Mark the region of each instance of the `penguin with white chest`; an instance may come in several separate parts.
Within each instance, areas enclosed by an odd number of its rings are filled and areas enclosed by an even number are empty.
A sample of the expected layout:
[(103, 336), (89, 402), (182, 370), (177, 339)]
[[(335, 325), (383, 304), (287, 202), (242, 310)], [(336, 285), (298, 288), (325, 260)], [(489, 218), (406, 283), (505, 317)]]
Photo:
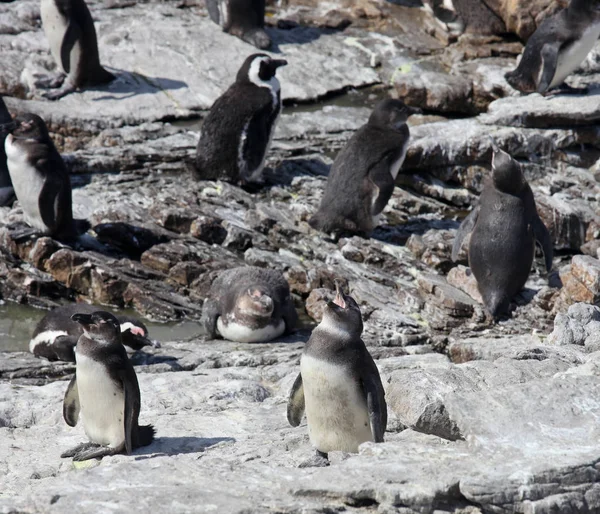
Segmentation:
[(15, 125), (9, 112), (0, 94), (0, 207), (11, 205), (15, 198), (14, 191), (7, 165), (7, 160), (4, 146), (6, 137)]
[(264, 28), (265, 6), (265, 0), (206, 0), (206, 4), (211, 20), (221, 26), (224, 32), (231, 34), (260, 49), (267, 49), (271, 44), (271, 40)]
[(44, 95), (51, 100), (56, 100), (80, 88), (101, 85), (111, 82), (116, 77), (101, 66), (99, 56), (96, 33), (93, 20), (89, 10), (84, 0), (41, 0), (41, 13), (42, 25), (54, 59), (59, 67), (67, 76), (66, 82), (60, 90)]
[(74, 314), (72, 319), (82, 325), (84, 332), (77, 343), (76, 360), (76, 372), (66, 391), (63, 406), (63, 417), (69, 426), (75, 427), (81, 413), (85, 432), (90, 441), (63, 453), (61, 457), (73, 457), (74, 462), (123, 453), (130, 454), (134, 449), (151, 444), (154, 438), (154, 429), (151, 425), (139, 426), (138, 421), (140, 410), (140, 392), (136, 374), (121, 342), (119, 322), (112, 314), (102, 311), (98, 311), (91, 314)]
[[(59, 307), (49, 312), (37, 325), (30, 340), (29, 349), (36, 357), (42, 357), (52, 361), (61, 360), (59, 361), (75, 362), (75, 347), (80, 337), (83, 333), (83, 326), (71, 318), (75, 313), (91, 314), (101, 309), (96, 306), (87, 304), (73, 304)], [(161, 347), (158, 342), (150, 340), (148, 336), (148, 331), (145, 325), (134, 317), (122, 315), (116, 316), (119, 323), (123, 344), (134, 350), (140, 350), (146, 346)]]
[(253, 54), (247, 58), (238, 73), (234, 84), (220, 97), (215, 101), (202, 125), (201, 134), (197, 149), (194, 173), (195, 178), (201, 180), (223, 180), (235, 183), (239, 182), (244, 183), (257, 180), (264, 166), (266, 156), (281, 108), (281, 99), (280, 84), (275, 75), (278, 68), (286, 65), (288, 61), (273, 59), (265, 54)]
[(368, 122), (357, 131), (336, 158), (331, 168), (322, 200), (318, 212), (308, 221), (311, 226), (326, 233), (352, 233), (369, 234), (378, 223), (378, 218), (393, 194), (396, 178), (406, 155), (410, 135), (406, 121), (410, 115), (420, 111), (405, 105), (401, 100), (387, 99), (378, 103), (369, 118)]
[(553, 254), (552, 241), (547, 229), (539, 217), (532, 191), (523, 174), (520, 164), (509, 155), (492, 142), (493, 153), (492, 162), (492, 177), (485, 182), (478, 206), (464, 219), (457, 233), (452, 250), (452, 260), (456, 261), (466, 236), (471, 233), (468, 253), (469, 263), (486, 308), (495, 321), (506, 312), (511, 300), (525, 285), (533, 263), (536, 242), (540, 245), (544, 254), (547, 272), (551, 270)]
[[(514, 88), (524, 93), (538, 92), (545, 95), (550, 89), (560, 86), (564, 81), (584, 60), (600, 37), (600, 0), (571, 0), (568, 7), (545, 20), (528, 40), (521, 59), (516, 69), (505, 75), (507, 82)], [(564, 84), (562, 89), (569, 90)]]
[(387, 408), (384, 390), (378, 370), (361, 337), (363, 327), (360, 309), (353, 298), (344, 294), (338, 282), (335, 300), (326, 305), (321, 323), (315, 328), (303, 351), (300, 366), (300, 373), (293, 384), (287, 407), (287, 417), (290, 424), (295, 427), (299, 425), (305, 411), (307, 420), (310, 441), (316, 449), (317, 456), (301, 466), (328, 466), (328, 452), (339, 451), (356, 453), (360, 444), (367, 441), (383, 442), (387, 421)]
[(265, 342), (292, 331), (297, 323), (297, 314), (290, 294), (289, 285), (281, 273), (270, 269), (247, 266), (224, 271), (213, 282), (208, 296), (203, 304), (202, 323), (209, 338), (220, 336), (227, 340), (246, 343)]
[(16, 126), (6, 138), (5, 147), (8, 168), (17, 199), (24, 212), (26, 222), (34, 229), (28, 232), (54, 237), (59, 240), (70, 241), (75, 239), (89, 228), (89, 223), (84, 220), (74, 220), (72, 212), (72, 192), (69, 174), (63, 161), (50, 137), (44, 121), (37, 115), (26, 113), (15, 118)]

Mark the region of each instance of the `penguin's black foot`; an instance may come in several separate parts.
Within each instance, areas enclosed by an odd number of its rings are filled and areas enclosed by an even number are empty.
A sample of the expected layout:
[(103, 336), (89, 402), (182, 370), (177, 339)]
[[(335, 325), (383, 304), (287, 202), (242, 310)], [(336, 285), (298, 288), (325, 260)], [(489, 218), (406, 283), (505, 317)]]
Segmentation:
[(316, 454), (311, 458), (303, 462), (299, 466), (299, 468), (316, 467), (326, 467), (330, 465), (327, 454), (316, 450)]
[(62, 453), (60, 457), (65, 458), (73, 457), (78, 454), (91, 448), (98, 448), (100, 445), (96, 443), (86, 442), (87, 443), (82, 443), (75, 447)]
[(121, 453), (121, 448), (114, 448), (106, 446), (96, 445), (94, 447), (88, 450), (83, 450), (77, 453), (73, 457), (73, 461), (83, 461), (92, 459), (97, 458), (102, 458), (105, 456), (109, 456)]
[(27, 240), (33, 237), (40, 237), (40, 232), (26, 225), (22, 224), (12, 224), (8, 226), (10, 233), (11, 239), (16, 242), (22, 242)]
[(589, 87), (583, 87), (579, 88), (573, 87), (565, 83), (561, 85), (546, 92), (545, 96), (552, 96), (561, 94), (584, 95), (589, 93)]
[(75, 91), (77, 89), (70, 84), (58, 90), (53, 92), (45, 93), (42, 96), (48, 100), (55, 101), (60, 99)]

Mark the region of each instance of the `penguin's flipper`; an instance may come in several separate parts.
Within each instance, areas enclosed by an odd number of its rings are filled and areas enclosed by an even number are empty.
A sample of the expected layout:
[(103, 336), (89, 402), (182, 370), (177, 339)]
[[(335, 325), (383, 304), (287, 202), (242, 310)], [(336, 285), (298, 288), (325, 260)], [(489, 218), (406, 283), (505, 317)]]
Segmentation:
[(383, 159), (369, 170), (368, 177), (377, 194), (373, 197), (372, 208), (372, 214), (377, 215), (382, 212), (389, 201), (393, 193), (395, 185), (395, 181), (390, 172), (390, 165), (387, 159)]
[(203, 304), (201, 320), (201, 323), (206, 332), (208, 338), (213, 339), (217, 338), (217, 320), (221, 313), (220, 312), (219, 303), (214, 299), (210, 298), (206, 298)]
[(541, 94), (546, 93), (551, 84), (556, 72), (559, 51), (560, 49), (560, 42), (556, 41), (552, 43), (546, 43), (541, 50), (542, 64), (542, 71), (537, 90)]
[(122, 370), (121, 375), (121, 379), (124, 395), (124, 428), (125, 440), (123, 446), (127, 455), (131, 454), (133, 449), (132, 438), (132, 432), (138, 429), (137, 425), (140, 408), (140, 399), (139, 386), (132, 366), (130, 370), (126, 369)]
[(69, 384), (64, 397), (63, 406), (63, 417), (66, 423), (71, 427), (75, 427), (78, 421), (80, 409), (79, 396), (76, 378), (76, 374), (75, 373)]
[(533, 231), (535, 240), (541, 247), (544, 254), (545, 265), (548, 273), (552, 269), (553, 249), (552, 240), (546, 226), (544, 224), (538, 216), (535, 216), (533, 222)]
[[(39, 195), (38, 205), (41, 218), (45, 226), (47, 227), (50, 234), (55, 233), (58, 227), (57, 210), (57, 202), (61, 187), (60, 182), (52, 179), (46, 179), (43, 185)], [(36, 164), (36, 169), (44, 168), (48, 169), (52, 166), (51, 161), (47, 160), (39, 160)]]
[(451, 258), (453, 262), (457, 261), (464, 240), (467, 235), (471, 233), (474, 228), (478, 218), (479, 212), (479, 206), (476, 206), (471, 212), (462, 222), (456, 234), (452, 249)]
[(70, 21), (64, 34), (60, 49), (61, 65), (66, 74), (70, 75), (70, 62), (71, 54), (76, 43), (81, 37), (81, 30), (78, 24)]
[(299, 373), (292, 387), (289, 398), (287, 408), (287, 419), (291, 426), (296, 427), (300, 424), (305, 410), (305, 400), (302, 379), (302, 375)]
[(385, 400), (385, 395), (377, 369), (373, 363), (374, 370), (364, 374), (361, 380), (362, 389), (365, 395), (368, 411), (371, 430), (374, 442), (383, 442), (384, 438), (384, 434), (387, 424), (387, 406)]

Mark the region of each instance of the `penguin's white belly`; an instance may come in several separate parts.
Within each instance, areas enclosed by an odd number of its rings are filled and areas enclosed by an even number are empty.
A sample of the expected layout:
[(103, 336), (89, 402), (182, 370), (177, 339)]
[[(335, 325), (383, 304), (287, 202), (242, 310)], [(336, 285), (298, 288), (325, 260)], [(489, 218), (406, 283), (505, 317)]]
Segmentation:
[(580, 39), (576, 41), (567, 49), (559, 53), (554, 77), (549, 87), (555, 87), (563, 83), (566, 78), (582, 63), (594, 46), (600, 36), (600, 22), (589, 27), (584, 33)]
[(110, 377), (105, 366), (98, 362), (84, 355), (76, 354), (76, 372), (80, 406), (85, 432), (90, 441), (115, 448), (123, 444), (125, 440), (124, 419), (124, 393)]
[(59, 68), (64, 72), (61, 60), (61, 48), (68, 25), (68, 20), (60, 14), (55, 4), (55, 0), (42, 0), (40, 13), (44, 31), (49, 44), (52, 55)]
[(32, 164), (28, 161), (26, 153), (13, 142), (13, 136), (9, 135), (5, 141), (5, 149), (7, 156), (7, 165), (15, 193), (20, 205), (23, 209), (26, 220), (33, 228), (44, 233), (48, 233), (48, 228), (43, 221), (40, 213), (39, 204), (39, 197), (44, 184), (45, 179)]
[(270, 324), (261, 328), (254, 329), (233, 321), (224, 324), (220, 316), (217, 321), (217, 327), (218, 331), (224, 339), (237, 342), (246, 343), (264, 342), (269, 341), (281, 335), (285, 330), (285, 323), (282, 319), (278, 324), (274, 325)]
[(326, 453), (331, 451), (358, 452), (358, 446), (365, 441), (373, 441), (366, 402), (359, 385), (346, 369), (339, 365), (335, 365), (304, 354), (301, 359), (301, 372), (303, 384), (305, 401), (305, 410), (307, 418), (309, 435), (312, 444), (320, 451)]

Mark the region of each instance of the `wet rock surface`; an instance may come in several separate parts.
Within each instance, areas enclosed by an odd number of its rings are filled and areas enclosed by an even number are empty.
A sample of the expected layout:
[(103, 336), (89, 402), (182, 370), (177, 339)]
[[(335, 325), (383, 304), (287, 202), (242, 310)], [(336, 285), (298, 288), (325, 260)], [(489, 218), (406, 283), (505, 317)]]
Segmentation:
[[(456, 36), (432, 11), (409, 2), (282, 2), (269, 6), (268, 26), (277, 54), (291, 63), (280, 73), (284, 106), (261, 182), (245, 189), (219, 182), (194, 182), (187, 170), (207, 108), (228, 86), (244, 57), (256, 50), (209, 22), (202, 2), (89, 2), (98, 30), (102, 62), (119, 74), (119, 80), (105, 88), (69, 95), (55, 104), (40, 99), (39, 77), (54, 69), (39, 23), (39, 5), (33, 0), (0, 4), (1, 91), (11, 112), (31, 111), (43, 116), (72, 174), (74, 215), (91, 221), (93, 230), (70, 247), (48, 238), (12, 239), (14, 227), (24, 220), (19, 205), (0, 209), (0, 300), (46, 309), (68, 301), (85, 301), (134, 310), (143, 318), (162, 321), (200, 320), (203, 301), (219, 271), (247, 264), (280, 270), (287, 279), (302, 322), (297, 332), (268, 344), (245, 344), (190, 338), (164, 338), (161, 347), (132, 354), (142, 393), (141, 422), (156, 425), (157, 442), (130, 455), (76, 466), (58, 455), (86, 438), (81, 426), (71, 430), (62, 419), (62, 399), (73, 365), (46, 362), (21, 352), (0, 353), (0, 437), (0, 509), (49, 512), (156, 509), (179, 511), (259, 512), (508, 513), (594, 512), (600, 510), (598, 433), (600, 353), (598, 308), (587, 305), (600, 299), (600, 189), (596, 179), (599, 167), (600, 46), (568, 81), (572, 85), (591, 85), (589, 95), (519, 96), (502, 79), (523, 46), (497, 37)], [(333, 455), (327, 469), (298, 469), (312, 452), (305, 424), (293, 430), (285, 419), (286, 397), (297, 373), (302, 349), (337, 280), (342, 280), (361, 307), (365, 328), (363, 337), (377, 363), (386, 387), (390, 419), (385, 444), (363, 444), (359, 456)], [(485, 317), (465, 256), (453, 264), (450, 257), (455, 231), (478, 197), (491, 160), (491, 137), (521, 162), (556, 250), (553, 272), (545, 276), (536, 265), (524, 290), (514, 299), (510, 317), (493, 326)], [(378, 97), (398, 93), (425, 112), (410, 119), (411, 143), (392, 198), (371, 238), (349, 237), (334, 240), (311, 229), (306, 221), (317, 210), (334, 155), (366, 120)], [(522, 37), (559, 2), (533, 2), (529, 12), (515, 11), (513, 2), (485, 2), (500, 22)]]

